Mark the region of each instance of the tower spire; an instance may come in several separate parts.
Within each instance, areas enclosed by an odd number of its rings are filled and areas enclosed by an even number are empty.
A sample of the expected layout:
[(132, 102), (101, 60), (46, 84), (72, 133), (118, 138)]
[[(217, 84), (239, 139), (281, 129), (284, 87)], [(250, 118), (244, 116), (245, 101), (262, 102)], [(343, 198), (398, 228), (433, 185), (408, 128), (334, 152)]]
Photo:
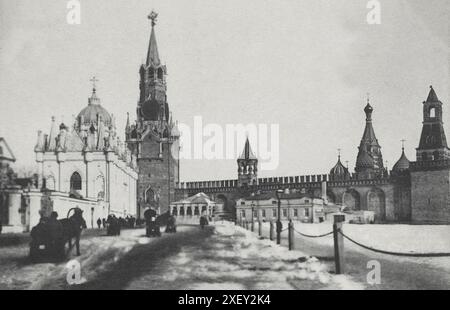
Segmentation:
[(159, 56), (157, 44), (156, 37), (154, 29), (158, 15), (156, 12), (152, 11), (148, 16), (148, 19), (152, 20), (151, 21), (151, 28), (152, 26), (148, 50), (146, 64), (148, 66), (152, 65), (156, 67), (160, 66), (161, 62)]
[(374, 131), (372, 123), (372, 118), (373, 108), (370, 103), (369, 94), (367, 96), (367, 103), (364, 109), (366, 116), (366, 124), (364, 132), (360, 144), (355, 169), (359, 177), (364, 178), (370, 178), (374, 176), (380, 175), (384, 167), (383, 160), (381, 152), (381, 147), (379, 144)]

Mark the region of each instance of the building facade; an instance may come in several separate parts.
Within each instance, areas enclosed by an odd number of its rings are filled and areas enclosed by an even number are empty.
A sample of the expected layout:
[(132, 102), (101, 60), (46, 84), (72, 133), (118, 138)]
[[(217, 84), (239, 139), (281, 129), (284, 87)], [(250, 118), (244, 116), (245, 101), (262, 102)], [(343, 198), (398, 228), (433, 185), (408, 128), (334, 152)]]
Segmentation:
[[(288, 188), (294, 193), (299, 193), (310, 199), (322, 198), (325, 203), (329, 202), (341, 206), (345, 209), (355, 211), (374, 211), (374, 222), (383, 223), (388, 222), (450, 224), (450, 151), (447, 144), (442, 119), (442, 105), (437, 96), (435, 90), (431, 87), (427, 100), (423, 104), (423, 128), (415, 162), (409, 162), (403, 148), (399, 159), (390, 171), (384, 166), (381, 147), (376, 136), (373, 124), (373, 108), (368, 101), (364, 109), (366, 126), (358, 148), (355, 168), (353, 173), (343, 165), (340, 156), (328, 174), (263, 178), (257, 178), (257, 167), (258, 161), (251, 148), (247, 138), (242, 155), (237, 159), (238, 171), (237, 179), (229, 180), (179, 183), (177, 189), (177, 197), (186, 197), (199, 192), (204, 192), (214, 199), (222, 202), (227, 210), (233, 213), (235, 218), (243, 215), (235, 211), (243, 212), (238, 204), (250, 200), (250, 196), (265, 194), (274, 197), (276, 189)], [(323, 183), (326, 187), (324, 195)]]
[(177, 217), (177, 223), (189, 223), (198, 224), (201, 216), (205, 216), (211, 218), (220, 219), (220, 217), (223, 213), (223, 206), (216, 202), (211, 200), (206, 194), (202, 193), (198, 193), (195, 195), (175, 202), (171, 202), (170, 206), (170, 210), (171, 214)]
[(84, 216), (88, 223), (113, 213), (119, 216), (136, 216), (137, 212), (136, 194), (137, 182), (136, 160), (117, 134), (115, 120), (102, 105), (97, 95), (94, 80), (94, 87), (87, 106), (81, 110), (71, 127), (67, 126), (62, 122), (58, 127), (53, 116), (49, 134), (44, 134), (39, 130), (35, 151), (38, 168), (39, 182), (38, 187), (44, 194), (41, 207), (37, 210), (31, 210), (31, 225), (35, 224), (38, 211), (43, 215), (51, 211), (56, 211), (64, 217), (68, 209), (76, 205), (84, 210)]
[(278, 214), (278, 200), (276, 196), (271, 193), (263, 193), (252, 195), (248, 197), (238, 199), (236, 203), (236, 219), (238, 222), (243, 221), (254, 221), (258, 220), (267, 221), (273, 221), (279, 218), (282, 220), (287, 220), (291, 219), (295, 221), (299, 221), (309, 223), (317, 223), (325, 221), (324, 204), (324, 200), (316, 198), (311, 198), (307, 195), (303, 195), (297, 192), (298, 193), (284, 194), (280, 197), (280, 214)]

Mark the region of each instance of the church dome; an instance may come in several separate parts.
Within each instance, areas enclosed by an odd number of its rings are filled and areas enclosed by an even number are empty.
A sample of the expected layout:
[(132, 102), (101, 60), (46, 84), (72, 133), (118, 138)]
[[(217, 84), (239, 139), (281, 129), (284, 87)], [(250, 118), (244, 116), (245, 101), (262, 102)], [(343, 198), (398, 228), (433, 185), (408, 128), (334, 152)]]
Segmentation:
[(374, 165), (373, 158), (364, 150), (359, 153), (357, 158), (356, 165), (359, 168), (374, 168)]
[(104, 124), (108, 126), (111, 125), (112, 119), (109, 113), (106, 109), (102, 107), (100, 103), (100, 99), (97, 97), (95, 87), (91, 96), (88, 101), (88, 106), (81, 110), (81, 111), (78, 115), (77, 119), (78, 119), (81, 125), (85, 125), (96, 124), (99, 118), (101, 118)]
[(400, 158), (393, 167), (393, 171), (399, 172), (402, 171), (408, 170), (410, 165), (410, 161), (407, 158), (404, 152), (404, 150), (402, 150), (402, 154)]
[(339, 156), (338, 161), (334, 167), (330, 170), (330, 174), (336, 176), (345, 176), (347, 173), (347, 169), (341, 162), (340, 158)]

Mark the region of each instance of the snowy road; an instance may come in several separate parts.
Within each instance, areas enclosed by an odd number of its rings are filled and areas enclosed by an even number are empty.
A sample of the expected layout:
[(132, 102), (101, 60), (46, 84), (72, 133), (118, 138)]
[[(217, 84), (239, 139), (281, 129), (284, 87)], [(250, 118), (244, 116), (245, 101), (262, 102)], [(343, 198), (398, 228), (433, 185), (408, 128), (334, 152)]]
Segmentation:
[(206, 289), (358, 289), (364, 288), (347, 276), (336, 276), (329, 273), (325, 264), (298, 251), (288, 251), (285, 247), (281, 247), (268, 240), (260, 240), (252, 233), (228, 223), (218, 224), (201, 231), (198, 226), (181, 226), (177, 234), (165, 234), (160, 238), (151, 239), (143, 237), (143, 229), (124, 231), (120, 237), (109, 237), (98, 235), (84, 236), (81, 243), (82, 256), (75, 258), (81, 265), (81, 275), (84, 280), (82, 284), (74, 286), (67, 285), (66, 277), (68, 270), (64, 264), (31, 264), (26, 261), (26, 245), (3, 248), (0, 254), (1, 265), (3, 269), (0, 284), (1, 288), (20, 289)]
[(179, 233), (175, 235), (165, 235), (160, 239), (146, 245), (137, 246), (107, 271), (101, 274), (96, 278), (79, 287), (83, 289), (230, 289), (297, 289), (362, 288), (347, 277), (343, 276), (332, 276), (326, 271), (326, 266), (314, 259), (306, 258), (302, 252), (290, 252), (286, 249), (275, 245), (267, 240), (259, 240), (252, 234), (231, 224), (218, 224), (214, 227), (209, 227), (203, 231), (197, 226), (189, 227), (180, 227)]
[[(418, 258), (400, 257), (375, 253), (361, 248), (345, 240), (345, 249), (346, 273), (360, 283), (364, 284), (366, 289), (450, 289), (450, 257), (430, 258)], [(343, 229), (348, 235), (365, 244), (381, 249), (403, 252), (411, 250), (415, 252), (450, 252), (450, 226), (423, 226), (401, 225), (351, 225), (346, 224)], [(306, 238), (295, 233), (296, 243), (296, 248), (309, 254), (317, 257), (326, 264), (330, 270), (334, 270), (334, 251), (332, 235), (316, 239)], [(366, 264), (372, 260), (377, 260), (381, 265), (381, 285), (367, 285), (367, 275), (369, 271)], [(312, 235), (319, 235), (332, 230), (330, 224), (295, 224), (296, 230)], [(265, 223), (263, 227), (263, 236), (269, 237), (269, 224)], [(286, 230), (282, 235), (282, 245), (287, 247), (288, 243)], [(257, 224), (254, 229), (257, 233)]]

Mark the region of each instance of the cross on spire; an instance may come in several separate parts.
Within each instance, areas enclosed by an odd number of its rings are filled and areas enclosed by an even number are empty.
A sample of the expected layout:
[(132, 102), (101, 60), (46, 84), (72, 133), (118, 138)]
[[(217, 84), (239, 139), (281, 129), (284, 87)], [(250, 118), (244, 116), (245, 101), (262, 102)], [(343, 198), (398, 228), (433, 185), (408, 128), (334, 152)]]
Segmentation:
[(337, 149), (338, 151), (338, 157), (340, 160), (341, 154), (341, 150), (343, 149), (339, 148)]
[(402, 146), (402, 150), (404, 150), (404, 148), (406, 140), (404, 139), (401, 140)]
[(94, 76), (89, 80), (92, 82), (93, 86), (93, 92), (97, 91), (96, 90), (96, 82), (100, 81)]
[(369, 105), (370, 101), (370, 93), (369, 92), (365, 95), (367, 95), (367, 102)]
[(156, 12), (152, 10), (150, 14), (148, 15), (148, 19), (152, 20), (151, 21), (152, 28), (153, 27), (154, 27), (156, 23), (158, 15), (158, 13), (156, 13)]

